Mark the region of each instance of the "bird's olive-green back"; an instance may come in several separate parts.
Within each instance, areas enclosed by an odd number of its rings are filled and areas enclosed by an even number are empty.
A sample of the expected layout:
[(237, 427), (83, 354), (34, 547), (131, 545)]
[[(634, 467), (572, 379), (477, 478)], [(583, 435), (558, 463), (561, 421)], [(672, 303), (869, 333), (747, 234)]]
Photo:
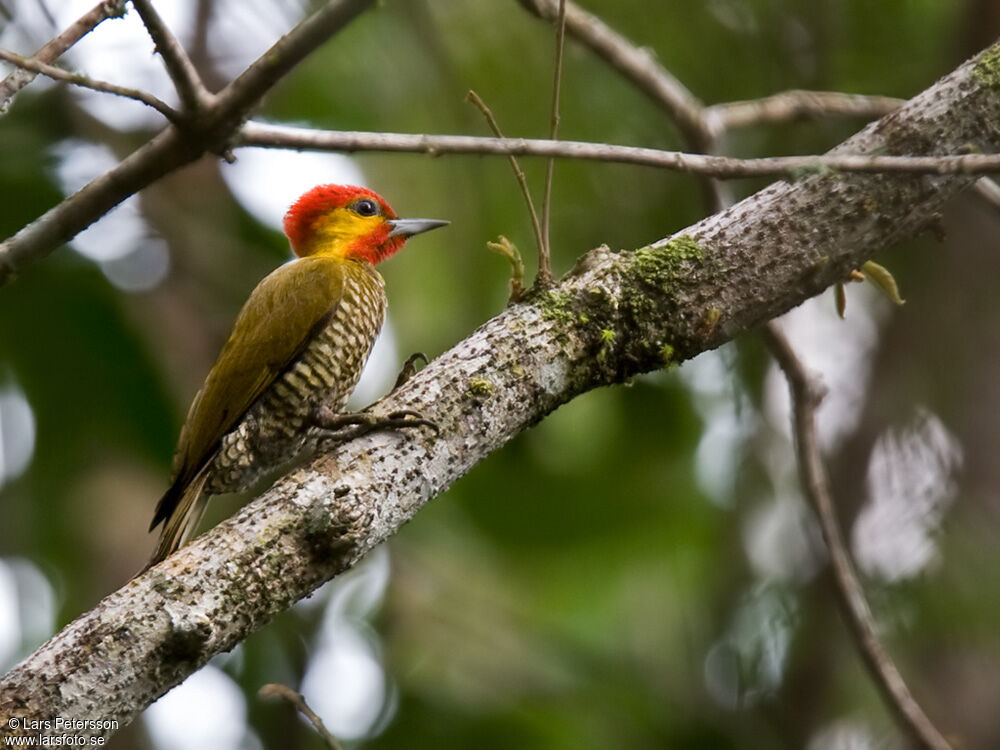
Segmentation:
[(174, 460), (174, 479), (185, 485), (213, 453), (222, 437), (235, 426), (254, 402), (304, 349), (316, 331), (323, 326), (341, 301), (344, 289), (345, 264), (352, 261), (327, 256), (314, 256), (295, 260), (278, 268), (262, 280), (245, 303), (217, 360), (192, 404), (181, 432)]

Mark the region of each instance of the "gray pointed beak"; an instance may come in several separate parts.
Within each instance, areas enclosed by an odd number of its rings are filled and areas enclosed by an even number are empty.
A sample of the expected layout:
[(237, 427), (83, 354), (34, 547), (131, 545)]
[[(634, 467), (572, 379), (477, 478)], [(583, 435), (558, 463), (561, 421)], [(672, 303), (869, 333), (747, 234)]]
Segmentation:
[(447, 225), (451, 222), (445, 220), (425, 219), (392, 219), (387, 222), (392, 228), (387, 237), (402, 236), (408, 237)]

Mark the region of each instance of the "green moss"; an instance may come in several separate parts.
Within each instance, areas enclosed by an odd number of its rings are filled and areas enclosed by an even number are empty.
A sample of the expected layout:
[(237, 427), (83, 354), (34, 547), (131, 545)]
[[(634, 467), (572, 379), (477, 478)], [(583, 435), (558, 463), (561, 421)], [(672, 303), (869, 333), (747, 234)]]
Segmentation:
[(605, 328), (600, 330), (600, 348), (597, 355), (598, 362), (605, 360), (616, 338), (616, 334), (613, 330)]
[(705, 335), (711, 335), (714, 331), (722, 315), (722, 311), (718, 308), (714, 307), (710, 307), (705, 312), (703, 320), (705, 332)]
[(590, 322), (590, 318), (587, 314), (577, 311), (573, 294), (568, 292), (550, 290), (541, 295), (538, 300), (538, 304), (541, 309), (544, 318), (567, 324), (586, 324)]
[(575, 316), (570, 309), (572, 298), (568, 292), (550, 291), (544, 293), (539, 299), (538, 303), (544, 318), (560, 322), (569, 323), (573, 321)]
[(660, 359), (664, 367), (668, 367), (675, 364), (673, 360), (675, 349), (670, 343), (664, 345), (660, 348), (659, 353)]
[(995, 45), (984, 53), (976, 63), (973, 69), (973, 77), (983, 85), (993, 89), (1000, 89), (1000, 45)]
[(490, 395), (494, 392), (496, 387), (490, 380), (482, 378), (471, 378), (469, 381), (469, 389), (470, 393), (476, 396), (486, 396)]
[(688, 263), (703, 260), (705, 253), (703, 247), (690, 235), (680, 235), (671, 239), (663, 246), (640, 248), (633, 253), (631, 260), (631, 270), (648, 282), (665, 288), (669, 287)]

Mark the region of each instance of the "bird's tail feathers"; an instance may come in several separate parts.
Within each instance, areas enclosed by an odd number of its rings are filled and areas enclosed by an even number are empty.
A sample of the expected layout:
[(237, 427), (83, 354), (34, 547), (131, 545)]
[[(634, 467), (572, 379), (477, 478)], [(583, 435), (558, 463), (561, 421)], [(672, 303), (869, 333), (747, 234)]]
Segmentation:
[(143, 572), (163, 560), (186, 543), (198, 526), (204, 513), (208, 497), (203, 489), (209, 474), (207, 467), (201, 470), (188, 485), (181, 490), (180, 496), (163, 525), (157, 545)]

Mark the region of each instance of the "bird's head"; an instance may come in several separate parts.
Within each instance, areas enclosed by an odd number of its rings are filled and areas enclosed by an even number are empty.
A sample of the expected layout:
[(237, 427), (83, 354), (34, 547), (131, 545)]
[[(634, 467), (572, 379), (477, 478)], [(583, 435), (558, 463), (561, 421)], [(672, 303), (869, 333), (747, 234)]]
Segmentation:
[(376, 264), (398, 251), (410, 236), (446, 225), (447, 221), (427, 219), (400, 219), (386, 201), (373, 191), (356, 186), (322, 185), (311, 189), (299, 198), (288, 210), (284, 219), (284, 230), (296, 255), (302, 257), (322, 255), (363, 260)]

